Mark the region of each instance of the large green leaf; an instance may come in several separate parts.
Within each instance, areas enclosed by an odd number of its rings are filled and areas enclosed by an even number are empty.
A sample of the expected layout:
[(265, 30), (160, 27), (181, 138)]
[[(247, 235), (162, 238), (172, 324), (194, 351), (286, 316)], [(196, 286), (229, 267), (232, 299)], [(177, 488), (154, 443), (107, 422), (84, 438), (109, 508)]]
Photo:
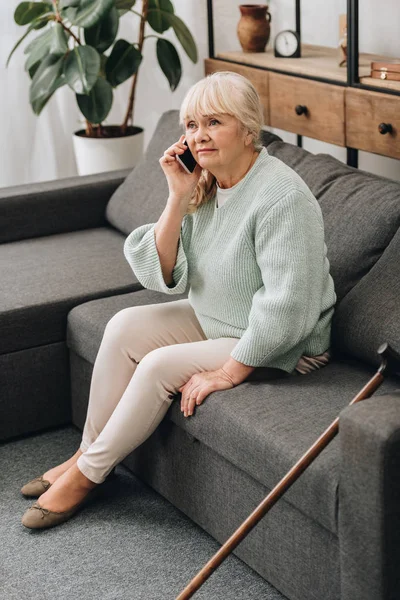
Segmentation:
[(14, 18), (15, 22), (19, 25), (26, 25), (30, 23), (34, 20), (43, 15), (48, 13), (52, 13), (52, 6), (50, 3), (42, 2), (21, 2), (15, 10), (14, 14)]
[(49, 18), (48, 17), (48, 12), (46, 15), (42, 15), (37, 21), (33, 22), (34, 26), (33, 29), (38, 30), (46, 26), (49, 21), (50, 20), (54, 20)]
[[(32, 22), (29, 26), (27, 30), (24, 34), (16, 43), (12, 49), (9, 55), (6, 63), (6, 67), (8, 67), (8, 65), (13, 54), (18, 47), (31, 31), (35, 29), (39, 29), (37, 25), (42, 22), (41, 21), (40, 19), (36, 19), (38, 20)], [(44, 21), (42, 26), (46, 25), (46, 22)]]
[(68, 41), (69, 35), (64, 29), (60, 23), (55, 23), (52, 29), (53, 34), (52, 36), (50, 48), (50, 53), (55, 54), (61, 55), (66, 53), (68, 49)]
[(160, 67), (168, 79), (171, 91), (174, 91), (178, 85), (181, 78), (182, 70), (179, 56), (173, 44), (167, 40), (158, 38), (157, 43), (157, 56)]
[(119, 16), (118, 11), (113, 5), (108, 14), (92, 27), (84, 30), (84, 36), (86, 44), (94, 47), (101, 54), (112, 45), (117, 35), (119, 24)]
[(59, 88), (66, 84), (64, 75), (61, 73), (60, 77), (55, 80), (53, 86), (49, 90), (47, 94), (36, 100), (31, 104), (33, 111), (36, 115), (40, 115), (43, 109), (54, 93)]
[(115, 7), (119, 10), (125, 10), (127, 11), (131, 9), (135, 4), (136, 0), (115, 0)]
[(34, 43), (29, 44), (31, 51), (25, 63), (25, 70), (29, 71), (34, 64), (39, 61), (45, 56), (50, 53), (50, 48), (53, 32), (51, 28), (49, 28), (41, 35), (33, 41)]
[(100, 21), (108, 12), (114, 4), (114, 0), (81, 0), (78, 6), (71, 6), (62, 11), (63, 13), (73, 25), (86, 28), (90, 28)]
[(40, 61), (37, 61), (29, 70), (29, 75), (32, 80), (36, 72), (40, 65)]
[(68, 42), (67, 44), (68, 37), (61, 24), (60, 23), (56, 23), (33, 41), (34, 43), (29, 44), (31, 51), (25, 64), (25, 70), (29, 71), (34, 64), (42, 59), (46, 54), (50, 53), (56, 55), (64, 55), (68, 48)]
[(142, 59), (141, 53), (131, 44), (125, 40), (121, 39), (116, 42), (108, 59), (106, 65), (106, 76), (109, 83), (114, 87), (118, 86), (120, 84), (136, 73)]
[(35, 114), (39, 115), (42, 109), (55, 90), (65, 83), (62, 73), (62, 65), (64, 57), (56, 55), (48, 54), (40, 64), (33, 77), (30, 88), (29, 95), (29, 99)]
[(189, 30), (183, 21), (179, 17), (174, 14), (168, 13), (164, 13), (164, 19), (169, 22), (172, 26), (177, 37), (186, 53), (193, 63), (197, 63), (198, 57), (196, 44)]
[(73, 50), (66, 57), (63, 70), (66, 80), (70, 88), (78, 94), (89, 94), (92, 88), (97, 81), (100, 69), (100, 57), (97, 51), (90, 46), (75, 46)]
[(78, 7), (80, 4), (81, 0), (60, 0), (59, 3), (59, 9), (60, 11), (64, 10), (69, 7)]
[(174, 8), (170, 0), (149, 0), (149, 8), (147, 16), (147, 20), (150, 26), (158, 33), (162, 33), (171, 27), (171, 22), (166, 19), (164, 15), (173, 14), (174, 12)]
[(61, 74), (54, 82), (53, 86), (49, 89), (48, 94), (40, 98), (32, 103), (32, 107), (36, 115), (39, 115), (44, 107), (53, 95), (56, 90), (66, 84), (65, 76), (61, 73)]
[(24, 54), (27, 54), (35, 50), (37, 46), (41, 46), (44, 42), (45, 44), (46, 39), (50, 39), (52, 35), (52, 31), (50, 27), (45, 30), (46, 31), (39, 35), (35, 38), (26, 46), (24, 50)]
[(76, 95), (78, 105), (82, 113), (89, 122), (95, 124), (101, 123), (107, 116), (112, 107), (113, 97), (113, 91), (111, 86), (104, 78), (99, 77), (92, 89), (89, 95)]

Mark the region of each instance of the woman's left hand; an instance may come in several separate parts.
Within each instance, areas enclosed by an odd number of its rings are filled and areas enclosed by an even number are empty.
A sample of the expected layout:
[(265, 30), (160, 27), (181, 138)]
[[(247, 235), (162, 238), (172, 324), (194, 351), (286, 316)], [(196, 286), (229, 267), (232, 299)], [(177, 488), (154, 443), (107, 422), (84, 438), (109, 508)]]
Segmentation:
[(193, 414), (195, 405), (200, 405), (208, 395), (214, 391), (229, 389), (234, 387), (234, 383), (222, 369), (218, 369), (214, 371), (206, 371), (194, 374), (185, 385), (181, 386), (178, 390), (182, 394), (181, 401), (181, 411), (183, 411), (185, 417)]

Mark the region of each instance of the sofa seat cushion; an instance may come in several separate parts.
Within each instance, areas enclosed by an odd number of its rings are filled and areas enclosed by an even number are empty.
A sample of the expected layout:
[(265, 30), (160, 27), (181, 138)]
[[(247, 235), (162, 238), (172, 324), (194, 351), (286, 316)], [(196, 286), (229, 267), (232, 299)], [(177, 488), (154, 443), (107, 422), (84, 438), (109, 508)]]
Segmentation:
[(111, 228), (105, 227), (48, 236), (15, 242), (0, 245), (1, 292), (0, 297), (0, 355), (33, 347), (65, 340), (67, 315), (74, 306), (90, 299), (122, 293), (141, 288), (123, 254), (123, 247), (125, 236)]
[[(181, 413), (178, 399), (172, 403), (166, 417), (271, 490), (348, 404), (375, 372), (356, 360), (335, 358), (325, 368), (307, 375), (285, 377), (267, 381), (262, 379), (262, 370), (256, 370), (254, 378), (231, 389), (212, 393), (190, 418), (185, 418)], [(333, 533), (337, 533), (337, 520), (339, 473), (339, 440), (337, 436), (285, 494), (285, 500), (318, 522)], [(167, 296), (149, 289), (88, 302), (74, 308), (68, 315), (67, 344), (70, 349), (93, 364), (107, 323), (115, 313), (130, 306), (172, 301), (185, 296)], [(387, 378), (380, 389), (380, 393), (400, 388), (400, 381)]]
[(175, 301), (180, 299), (187, 298), (187, 294), (168, 295), (152, 290), (143, 289), (132, 293), (128, 293), (98, 300), (89, 301), (79, 305), (72, 309), (68, 315), (66, 342), (68, 347), (77, 354), (89, 362), (94, 364), (100, 345), (107, 322), (119, 311), (127, 307), (144, 305)]

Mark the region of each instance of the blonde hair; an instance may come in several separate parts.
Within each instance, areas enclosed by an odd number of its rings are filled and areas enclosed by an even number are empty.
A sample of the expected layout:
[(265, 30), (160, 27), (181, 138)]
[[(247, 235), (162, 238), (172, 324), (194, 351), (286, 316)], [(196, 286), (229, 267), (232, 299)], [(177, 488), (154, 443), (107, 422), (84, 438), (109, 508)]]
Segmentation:
[[(238, 120), (242, 131), (247, 131), (253, 135), (252, 143), (256, 151), (260, 151), (263, 147), (260, 136), (262, 127), (264, 123), (263, 108), (257, 92), (252, 83), (245, 77), (236, 73), (228, 71), (214, 73), (200, 80), (189, 89), (180, 108), (179, 122), (185, 129), (185, 119), (216, 113), (229, 115), (234, 117)], [(188, 206), (187, 214), (193, 214), (202, 205), (214, 197), (217, 189), (216, 179), (214, 175), (204, 168), (193, 193), (191, 201)]]

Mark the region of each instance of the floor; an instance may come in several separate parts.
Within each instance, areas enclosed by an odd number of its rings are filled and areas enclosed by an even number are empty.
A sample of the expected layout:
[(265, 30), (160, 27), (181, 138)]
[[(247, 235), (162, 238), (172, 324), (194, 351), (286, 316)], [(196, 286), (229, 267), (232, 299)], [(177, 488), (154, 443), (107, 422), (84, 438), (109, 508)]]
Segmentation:
[[(0, 508), (0, 598), (10, 600), (174, 600), (200, 570), (220, 548), (220, 544), (160, 495), (138, 479), (121, 464), (116, 467), (117, 478), (104, 485), (101, 494), (71, 519), (56, 527), (43, 530), (26, 529), (21, 523), (22, 514), (36, 500), (23, 497), (19, 490), (28, 481), (70, 457), (78, 447), (81, 434), (73, 425), (9, 442), (0, 445), (1, 485)], [(276, 589), (234, 555), (230, 554), (192, 597), (201, 600), (287, 600)]]

